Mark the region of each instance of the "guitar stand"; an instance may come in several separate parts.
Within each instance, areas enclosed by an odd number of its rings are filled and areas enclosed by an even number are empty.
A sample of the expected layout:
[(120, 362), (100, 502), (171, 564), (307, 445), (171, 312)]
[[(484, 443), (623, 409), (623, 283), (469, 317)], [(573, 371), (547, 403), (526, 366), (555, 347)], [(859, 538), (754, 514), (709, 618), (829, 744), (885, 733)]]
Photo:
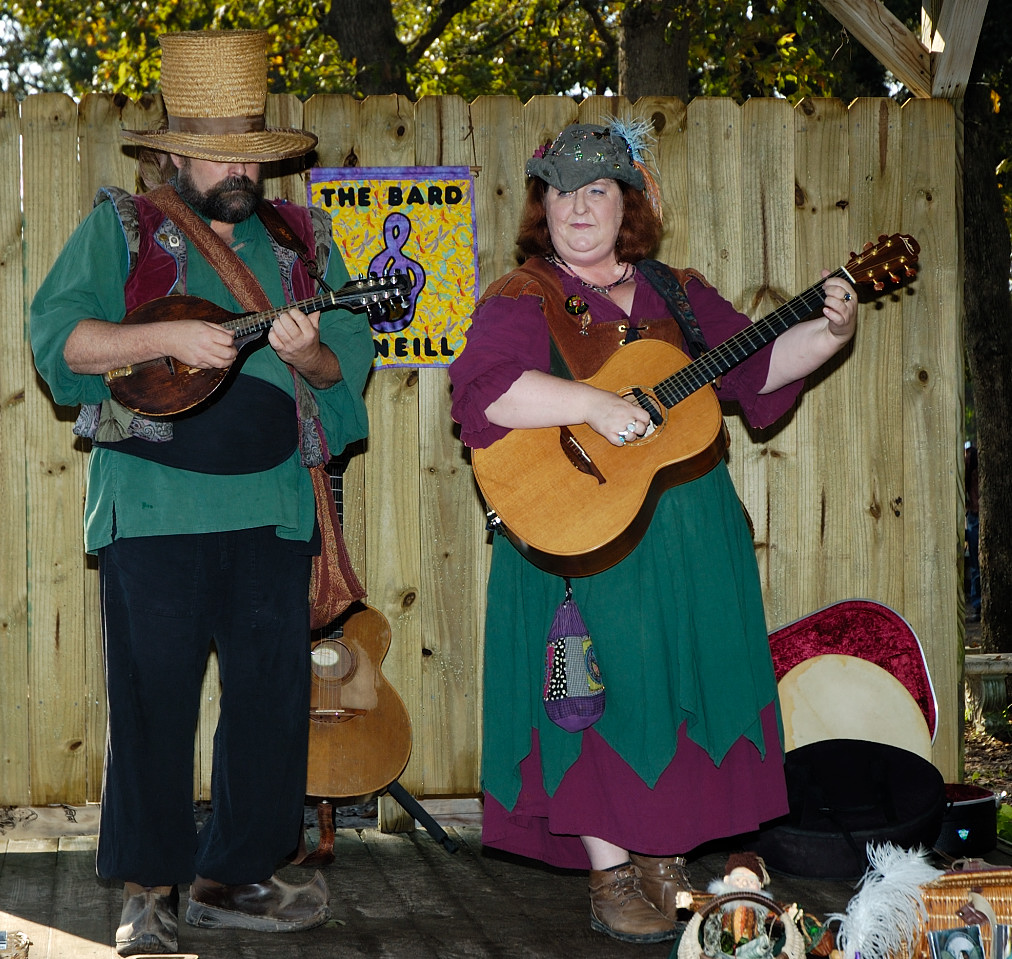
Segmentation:
[(451, 854), (456, 853), (460, 847), (454, 842), (413, 796), (405, 790), (398, 781), (394, 780), (386, 787), (386, 792), (394, 799), (417, 821), (423, 825), (427, 832)]
[[(305, 829), (301, 830), (299, 845), (291, 860), (293, 865), (310, 866), (327, 866), (336, 859), (333, 851), (336, 836), (333, 805), (328, 800), (323, 800), (317, 804), (317, 817), (320, 833), (319, 841), (315, 849), (309, 852), (305, 840)], [(448, 853), (456, 853), (459, 847), (424, 809), (418, 801), (395, 780), (386, 787), (385, 791), (401, 805), (403, 809), (425, 828), (433, 838), (445, 848)]]

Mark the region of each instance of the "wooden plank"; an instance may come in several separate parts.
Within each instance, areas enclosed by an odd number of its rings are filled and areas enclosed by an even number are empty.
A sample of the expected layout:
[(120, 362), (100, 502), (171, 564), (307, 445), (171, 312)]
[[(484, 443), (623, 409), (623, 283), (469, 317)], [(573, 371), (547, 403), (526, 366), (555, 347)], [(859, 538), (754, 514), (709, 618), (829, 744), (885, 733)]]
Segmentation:
[[(478, 209), (479, 285), (481, 290), (515, 266), (515, 236), (523, 201), (523, 171), (525, 162), (554, 125), (539, 121), (530, 133), (526, 120), (526, 112), (514, 97), (478, 97), (470, 106), (475, 153), (481, 173), (476, 182), (475, 201)], [(540, 103), (532, 109), (542, 108)]]
[[(56, 959), (52, 946), (54, 936), (53, 923), (55, 880), (59, 843), (58, 839), (8, 839), (1, 876), (4, 894), (0, 900), (0, 928), (25, 934), (32, 943), (29, 951), (32, 958)], [(59, 959), (70, 959), (73, 953), (64, 953)]]
[[(798, 436), (807, 440), (794, 450), (800, 461), (796, 476), (797, 510), (794, 571), (796, 577), (792, 604), (770, 620), (771, 628), (793, 620), (823, 606), (839, 587), (831, 581), (836, 569), (835, 548), (846, 529), (844, 522), (823, 522), (827, 483), (835, 492), (850, 474), (846, 463), (841, 463), (838, 451), (850, 432), (850, 425), (839, 421), (828, 428), (834, 404), (840, 399), (840, 375), (812, 375), (795, 417)], [(838, 266), (847, 237), (849, 179), (848, 124), (846, 107), (838, 100), (808, 98), (795, 109), (795, 229), (797, 248), (795, 288), (805, 289), (818, 279), (822, 268)], [(831, 526), (832, 545), (825, 543), (826, 528)], [(805, 556), (807, 576), (796, 565)]]
[(928, 667), (939, 701), (939, 722), (932, 759), (950, 782), (958, 776), (962, 729), (961, 677), (957, 641), (960, 623), (961, 553), (964, 525), (961, 476), (963, 469), (962, 445), (963, 345), (959, 323), (962, 295), (956, 208), (958, 170), (954, 162), (956, 126), (952, 104), (942, 100), (909, 100), (901, 112), (903, 131), (902, 215), (904, 228), (919, 239), (922, 257), (913, 295), (901, 297), (904, 360), (902, 441), (904, 464), (904, 555), (918, 561), (904, 564), (905, 615), (925, 648)]
[[(320, 138), (316, 148), (315, 166), (323, 168), (335, 168), (364, 165), (359, 156), (360, 150), (359, 138), (361, 127), (361, 103), (348, 94), (316, 94), (304, 104), (303, 127)], [(372, 165), (381, 165), (377, 158)]]
[[(525, 146), (530, 145), (530, 152), (521, 158), (520, 166), (514, 173), (516, 191), (521, 192), (526, 188), (526, 178), (524, 168), (527, 160), (533, 155), (535, 149), (553, 141), (564, 128), (580, 120), (578, 104), (570, 98), (549, 96), (537, 96), (530, 99), (523, 107), (524, 139)], [(589, 120), (585, 122), (597, 122)]]
[[(741, 258), (743, 273), (742, 309), (754, 320), (764, 317), (796, 294), (795, 249), (794, 112), (785, 100), (755, 99), (747, 101), (741, 111), (740, 204), (734, 204), (740, 232), (733, 255)], [(728, 420), (734, 431), (730, 455), (733, 474), (739, 494), (756, 525), (756, 544), (768, 623), (781, 622), (793, 607), (798, 571), (796, 508), (798, 457), (796, 427), (791, 419), (774, 425), (767, 431), (751, 433), (739, 415)]]
[(0, 662), (4, 664), (6, 694), (0, 700), (0, 804), (23, 804), (30, 801), (29, 758), (29, 706), (27, 500), (25, 461), (25, 402), (28, 385), (34, 382), (30, 369), (30, 350), (24, 328), (25, 298), (23, 284), (24, 263), (22, 249), (20, 119), (18, 103), (13, 94), (0, 93), (0, 487), (4, 492), (4, 520), (0, 529)]
[[(307, 205), (307, 193), (304, 172), (307, 163), (311, 163), (314, 158), (312, 153), (306, 157), (296, 157), (289, 160), (264, 165), (261, 172), (265, 182), (265, 195), (269, 198), (283, 198), (303, 206)], [(267, 97), (266, 120), (268, 128), (285, 129), (303, 129), (304, 107), (299, 98), (291, 94), (272, 94)]]
[[(917, 97), (932, 97), (930, 57), (927, 50), (899, 19), (892, 14), (881, 0), (820, 0), (824, 7)], [(957, 0), (947, 0), (951, 5)]]
[[(87, 94), (80, 102), (80, 180), (81, 220), (91, 210), (97, 190), (103, 186), (114, 185), (133, 192), (137, 190), (137, 164), (134, 151), (126, 152), (120, 133), (123, 126), (121, 112), (116, 100), (105, 95)], [(131, 117), (136, 129), (143, 129), (155, 121), (155, 117), (145, 113), (143, 108), (131, 109)], [(132, 101), (125, 101), (134, 107)]]
[[(66, 837), (60, 840), (54, 876), (54, 896), (50, 953), (52, 959), (61, 959), (71, 955), (76, 959), (106, 959), (110, 954), (110, 945), (114, 940), (120, 914), (115, 897), (110, 895), (108, 887), (95, 880), (95, 859), (98, 836)], [(29, 955), (34, 959), (35, 949), (33, 945)]]
[[(470, 468), (451, 418), (449, 380), (445, 369), (419, 369), (419, 520), (421, 524), (421, 592), (431, 600), (421, 604), (421, 696), (414, 729), (414, 753), (428, 794), (476, 795), (479, 789), (478, 743), (481, 729), (480, 669), (481, 655), (479, 612), (484, 608), (483, 591), (472, 572), (483, 565), (481, 534), (485, 518), (475, 494)], [(415, 106), (416, 163), (421, 166), (469, 167), (474, 163), (467, 104), (458, 97), (426, 98)]]
[(689, 183), (687, 167), (687, 155), (686, 106), (675, 98), (643, 97), (636, 102), (634, 112), (636, 116), (650, 121), (655, 139), (646, 158), (646, 166), (653, 175), (661, 196), (664, 230), (657, 258), (678, 269), (689, 265), (689, 235), (686, 222), (689, 205)]
[[(103, 95), (86, 95), (79, 104), (80, 220), (91, 211), (98, 188), (109, 185), (135, 191), (138, 179), (135, 155), (124, 150), (120, 134), (123, 114), (117, 100)], [(105, 739), (107, 725), (97, 558), (87, 557), (84, 578), (84, 644), (86, 800), (100, 801), (105, 755)], [(154, 124), (160, 112), (160, 97), (154, 104), (149, 97), (139, 108), (133, 101), (119, 101), (128, 112), (131, 128), (143, 129)], [(77, 444), (77, 451), (85, 458), (81, 468), (87, 470), (86, 444)]]
[[(81, 680), (86, 671), (83, 599), (85, 566), (82, 536), (84, 462), (70, 430), (76, 411), (54, 407), (47, 393), (33, 389), (26, 397), (26, 441), (28, 541), (30, 561), (29, 702), (31, 801), (40, 804), (56, 801), (82, 802), (86, 795), (86, 693)], [(26, 296), (32, 296), (76, 223), (79, 208), (78, 109), (73, 100), (57, 93), (28, 97), (22, 104), (24, 156), (24, 204), (33, 214), (26, 226)], [(25, 382), (36, 382), (30, 354), (25, 356)]]
[[(839, 561), (847, 566), (852, 587), (845, 598), (864, 595), (902, 612), (909, 602), (904, 592), (904, 551), (903, 488), (908, 465), (900, 453), (895, 428), (902, 420), (902, 383), (905, 373), (901, 297), (894, 292), (871, 296), (859, 311), (859, 328), (846, 373), (854, 378), (849, 409), (837, 411), (860, 426), (853, 436), (862, 438), (865, 467), (858, 488), (860, 512), (847, 522), (844, 514), (838, 517), (848, 529), (841, 529), (835, 547)], [(850, 248), (856, 251), (881, 235), (908, 231), (902, 210), (904, 171), (904, 129), (897, 104), (888, 99), (857, 99), (849, 107), (850, 194), (848, 210)], [(845, 538), (848, 534), (863, 541), (863, 548)]]
[(987, 5), (987, 0), (948, 0), (942, 5), (935, 25), (924, 15), (926, 11), (922, 7), (922, 33), (929, 34), (926, 40), (922, 35), (922, 42), (936, 54), (933, 59), (932, 97), (946, 99), (958, 99), (964, 95), (972, 66)]
[[(384, 674), (403, 698), (413, 724), (422, 711), (421, 686), (422, 651), (421, 608), (432, 598), (421, 594), (421, 532), (419, 522), (419, 371), (397, 368), (375, 371), (365, 392), (370, 418), (370, 433), (364, 457), (365, 480), (366, 570), (369, 601), (387, 617), (392, 631), (391, 647), (384, 664)], [(414, 118), (410, 102), (398, 96), (368, 97), (361, 105), (360, 128), (355, 147), (361, 166), (414, 166)], [(380, 825), (385, 829), (410, 827), (408, 816), (389, 798), (380, 800)], [(405, 789), (415, 794), (423, 788), (423, 764), (413, 756), (400, 780)]]
[[(684, 223), (688, 241), (687, 265), (699, 270), (716, 289), (739, 310), (745, 311), (744, 295), (745, 253), (742, 247), (742, 215), (744, 181), (741, 168), (743, 135), (741, 109), (732, 101), (713, 98), (696, 98), (688, 104), (686, 113), (688, 205)], [(739, 490), (748, 464), (746, 458), (751, 443), (739, 417), (724, 417), (731, 437), (730, 475)], [(757, 503), (745, 501), (755, 524), (755, 540), (759, 547), (756, 554), (765, 596), (768, 559), (768, 532), (764, 513), (757, 512)]]

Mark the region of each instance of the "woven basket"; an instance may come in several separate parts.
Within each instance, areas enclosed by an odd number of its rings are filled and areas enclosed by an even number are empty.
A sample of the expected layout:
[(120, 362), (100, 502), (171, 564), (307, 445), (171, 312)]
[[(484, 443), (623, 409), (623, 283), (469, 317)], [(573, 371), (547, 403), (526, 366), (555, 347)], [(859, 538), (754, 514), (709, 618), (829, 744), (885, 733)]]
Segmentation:
[[(1012, 869), (1001, 868), (987, 870), (949, 872), (934, 880), (921, 886), (921, 894), (927, 915), (912, 949), (895, 954), (892, 959), (931, 959), (927, 935), (928, 931), (937, 931), (964, 926), (969, 924), (958, 915), (958, 911), (968, 902), (970, 893), (978, 893), (989, 902), (999, 924), (1012, 924)], [(986, 924), (981, 927), (985, 959), (991, 959), (991, 943), (992, 931)]]

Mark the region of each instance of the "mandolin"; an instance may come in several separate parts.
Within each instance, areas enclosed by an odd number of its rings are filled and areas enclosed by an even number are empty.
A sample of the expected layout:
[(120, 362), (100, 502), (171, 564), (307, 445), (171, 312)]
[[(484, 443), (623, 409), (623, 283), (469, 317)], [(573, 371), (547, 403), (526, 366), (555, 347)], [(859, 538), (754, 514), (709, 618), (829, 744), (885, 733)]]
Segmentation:
[[(558, 575), (581, 576), (601, 572), (623, 559), (641, 540), (663, 490), (703, 475), (720, 461), (725, 450), (724, 424), (713, 382), (819, 308), (826, 301), (821, 281), (695, 360), (665, 341), (640, 339), (620, 347), (586, 383), (618, 393), (650, 411), (651, 423), (644, 436), (617, 448), (585, 424), (568, 427), (514, 429), (487, 448), (472, 450), (472, 464), (477, 482), (488, 507), (489, 527), (501, 529), (531, 562)], [(869, 284), (878, 290), (913, 273), (920, 247), (910, 235), (895, 234), (866, 249), (832, 274), (858, 285)]]
[(233, 377), (247, 354), (267, 341), (263, 335), (280, 315), (293, 307), (307, 313), (338, 308), (368, 311), (370, 319), (406, 308), (412, 280), (405, 274), (396, 272), (379, 276), (362, 277), (348, 282), (339, 290), (320, 294), (274, 310), (234, 314), (204, 299), (188, 295), (171, 295), (154, 299), (135, 308), (122, 321), (125, 325), (196, 319), (218, 324), (233, 333), (238, 353), (232, 364), (224, 369), (203, 369), (190, 366), (170, 357), (157, 358), (109, 371), (104, 377), (114, 398), (130, 410), (147, 417), (167, 417), (185, 412), (208, 400)]

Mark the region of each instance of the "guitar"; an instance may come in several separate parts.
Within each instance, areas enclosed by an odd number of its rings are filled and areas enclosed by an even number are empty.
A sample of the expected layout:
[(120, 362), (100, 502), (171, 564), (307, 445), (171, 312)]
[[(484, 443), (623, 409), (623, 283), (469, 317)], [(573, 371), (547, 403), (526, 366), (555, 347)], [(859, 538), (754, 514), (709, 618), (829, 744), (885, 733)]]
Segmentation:
[(186, 295), (169, 295), (145, 303), (128, 313), (121, 323), (133, 324), (194, 319), (215, 323), (232, 332), (238, 352), (235, 361), (225, 369), (202, 369), (190, 366), (170, 357), (161, 357), (109, 371), (104, 377), (115, 399), (127, 408), (147, 417), (167, 417), (185, 412), (208, 400), (238, 369), (248, 352), (264, 344), (263, 336), (280, 314), (294, 307), (306, 313), (342, 307), (351, 310), (365, 309), (372, 319), (393, 310), (405, 310), (412, 280), (402, 272), (387, 275), (363, 277), (347, 282), (340, 290), (325, 293), (270, 311), (234, 314), (202, 298)]
[(403, 701), (383, 675), (380, 666), (390, 646), (391, 629), (381, 611), (360, 602), (352, 604), (311, 646), (312, 679), (307, 795), (325, 797), (359, 797), (380, 791), (396, 780), (407, 764), (412, 745), (410, 719)]
[[(487, 448), (472, 450), (472, 467), (488, 508), (489, 526), (504, 531), (522, 553), (534, 564), (559, 575), (584, 576), (605, 570), (625, 557), (643, 537), (662, 491), (706, 473), (722, 458), (725, 448), (723, 419), (713, 382), (819, 308), (826, 299), (821, 281), (695, 360), (662, 340), (637, 340), (620, 347), (586, 383), (627, 397), (650, 412), (652, 422), (644, 436), (617, 448), (585, 424), (575, 426), (515, 429)], [(902, 275), (913, 276), (920, 245), (908, 235), (885, 236), (830, 275), (882, 290), (886, 279), (898, 284)]]

